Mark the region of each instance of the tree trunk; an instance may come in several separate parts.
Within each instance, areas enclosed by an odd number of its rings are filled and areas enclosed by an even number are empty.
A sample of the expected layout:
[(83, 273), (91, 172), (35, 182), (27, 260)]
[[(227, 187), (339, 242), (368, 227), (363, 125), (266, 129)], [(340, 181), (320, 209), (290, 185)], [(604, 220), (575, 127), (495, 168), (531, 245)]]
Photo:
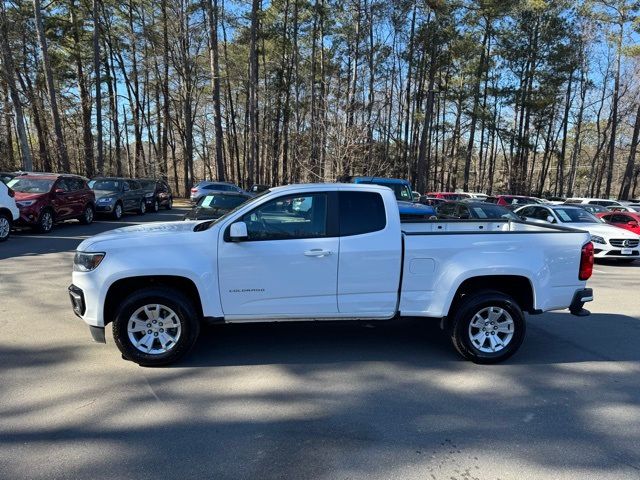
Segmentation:
[(210, 48), (210, 64), (212, 80), (212, 93), (214, 108), (215, 148), (216, 171), (218, 181), (225, 181), (224, 154), (221, 103), (220, 70), (219, 65), (218, 34), (218, 0), (207, 0), (206, 4), (209, 24)]

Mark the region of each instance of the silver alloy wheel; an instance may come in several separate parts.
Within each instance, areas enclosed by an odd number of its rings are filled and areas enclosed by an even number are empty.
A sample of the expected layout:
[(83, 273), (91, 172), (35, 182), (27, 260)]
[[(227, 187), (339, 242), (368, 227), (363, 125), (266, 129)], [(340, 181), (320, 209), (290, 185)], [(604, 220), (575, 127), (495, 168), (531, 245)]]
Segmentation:
[(159, 204), (158, 200), (155, 200), (154, 205), (154, 212), (158, 212), (159, 210)]
[(8, 237), (10, 233), (10, 223), (8, 219), (4, 216), (0, 215), (0, 239), (4, 239)]
[(139, 351), (147, 354), (156, 355), (165, 353), (173, 349), (180, 339), (182, 329), (182, 325), (180, 320), (176, 313), (170, 308), (164, 305), (156, 304), (149, 304), (137, 309), (131, 316), (127, 324), (128, 337), (132, 345)]
[(496, 353), (506, 348), (513, 338), (514, 334), (515, 324), (513, 319), (509, 313), (503, 308), (495, 306), (491, 306), (482, 309), (475, 314), (469, 325), (468, 332), (469, 338), (473, 346), (480, 351), (484, 353)]
[(53, 218), (50, 212), (48, 211), (44, 211), (46, 212), (43, 212), (40, 224), (43, 231), (46, 232), (50, 231), (53, 225)]
[(116, 204), (115, 209), (115, 216), (118, 220), (119, 219), (122, 217), (122, 207), (120, 204)]
[(145, 212), (146, 214), (146, 204), (144, 200), (141, 202), (140, 209), (140, 213), (144, 214)]
[(87, 207), (85, 211), (85, 219), (86, 223), (90, 223), (93, 221), (94, 213), (92, 208), (91, 207)]

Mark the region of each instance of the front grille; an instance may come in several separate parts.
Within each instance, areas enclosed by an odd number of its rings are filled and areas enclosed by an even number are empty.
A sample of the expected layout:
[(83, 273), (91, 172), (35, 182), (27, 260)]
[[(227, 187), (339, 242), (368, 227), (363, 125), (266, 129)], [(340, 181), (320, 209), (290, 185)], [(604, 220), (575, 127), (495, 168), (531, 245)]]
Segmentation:
[(640, 240), (636, 239), (611, 239), (610, 244), (615, 247), (622, 248), (633, 248), (637, 247), (640, 242)]

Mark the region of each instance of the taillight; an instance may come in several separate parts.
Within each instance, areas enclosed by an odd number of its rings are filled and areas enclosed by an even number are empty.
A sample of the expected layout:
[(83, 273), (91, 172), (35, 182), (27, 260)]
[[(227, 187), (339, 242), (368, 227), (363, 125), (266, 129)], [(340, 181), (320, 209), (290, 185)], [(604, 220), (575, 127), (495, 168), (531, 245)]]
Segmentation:
[(593, 245), (590, 241), (582, 247), (579, 272), (579, 280), (588, 280), (592, 276), (594, 261), (594, 249)]
[(9, 197), (15, 197), (15, 192), (10, 188), (8, 188), (8, 193)]

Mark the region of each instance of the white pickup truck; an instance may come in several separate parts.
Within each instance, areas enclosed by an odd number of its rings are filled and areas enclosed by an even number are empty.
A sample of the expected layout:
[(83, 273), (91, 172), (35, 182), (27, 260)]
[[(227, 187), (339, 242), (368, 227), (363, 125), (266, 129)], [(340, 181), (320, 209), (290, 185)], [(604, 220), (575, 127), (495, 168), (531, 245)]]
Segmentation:
[(574, 229), (512, 221), (425, 221), (401, 224), (395, 196), (389, 188), (373, 185), (341, 184), (306, 184), (273, 188), (214, 221), (155, 223), (112, 230), (83, 241), (77, 249), (69, 292), (73, 309), (89, 326), (95, 340), (105, 342), (104, 326), (112, 322), (114, 340), (124, 357), (145, 366), (165, 365), (176, 361), (195, 344), (202, 323), (341, 320), (388, 320), (398, 317), (425, 317), (439, 319), (460, 355), (477, 363), (494, 363), (509, 357), (521, 346), (525, 333), (524, 311), (532, 314), (568, 308), (576, 315), (586, 315), (583, 304), (592, 300), (592, 290), (584, 286), (593, 269), (593, 247), (588, 233)]

